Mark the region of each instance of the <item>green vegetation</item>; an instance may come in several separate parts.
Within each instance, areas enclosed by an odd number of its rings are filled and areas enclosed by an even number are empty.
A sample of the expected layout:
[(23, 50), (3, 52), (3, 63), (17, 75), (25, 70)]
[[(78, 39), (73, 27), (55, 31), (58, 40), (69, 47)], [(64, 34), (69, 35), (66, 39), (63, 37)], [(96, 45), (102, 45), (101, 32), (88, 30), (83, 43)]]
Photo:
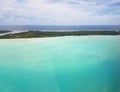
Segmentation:
[(13, 34), (9, 34), (2, 36), (0, 36), (0, 39), (5, 39), (10, 38), (8, 39), (13, 38), (32, 38), (45, 37), (49, 37), (64, 36), (74, 36), (89, 35), (120, 35), (120, 31), (76, 31), (62, 32), (54, 32), (56, 31), (50, 32), (36, 31), (27, 31), (29, 32), (25, 32)]
[(12, 32), (10, 31), (0, 30), (0, 34), (3, 33)]

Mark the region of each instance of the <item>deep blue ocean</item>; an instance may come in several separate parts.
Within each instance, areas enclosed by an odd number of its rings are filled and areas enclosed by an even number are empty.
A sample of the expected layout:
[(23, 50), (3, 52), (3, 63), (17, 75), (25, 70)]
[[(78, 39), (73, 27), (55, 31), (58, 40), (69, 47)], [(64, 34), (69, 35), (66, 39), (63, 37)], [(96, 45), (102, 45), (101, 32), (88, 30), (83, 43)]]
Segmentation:
[(0, 30), (33, 30), (37, 31), (35, 30), (39, 31), (42, 30), (47, 31), (45, 30), (50, 31), (120, 31), (120, 25), (83, 25), (79, 26), (78, 24), (78, 26), (72, 25), (68, 26), (64, 26), (60, 25), (62, 26), (56, 26), (58, 25), (54, 26), (52, 26), (48, 25), (50, 26), (46, 25), (42, 26), (38, 25), (23, 25), (11, 26), (10, 25), (8, 26), (3, 25), (5, 26), (1, 25), (0, 25)]

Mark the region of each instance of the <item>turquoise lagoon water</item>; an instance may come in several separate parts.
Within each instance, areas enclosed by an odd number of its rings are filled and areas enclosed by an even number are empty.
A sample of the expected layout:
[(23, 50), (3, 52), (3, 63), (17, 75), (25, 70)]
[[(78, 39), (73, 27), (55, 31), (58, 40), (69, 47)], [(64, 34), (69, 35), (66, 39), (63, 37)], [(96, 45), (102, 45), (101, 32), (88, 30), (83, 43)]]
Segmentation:
[(120, 92), (120, 37), (118, 36), (73, 36), (69, 37), (54, 37), (50, 38), (28, 39), (8, 39), (0, 40), (0, 92)]

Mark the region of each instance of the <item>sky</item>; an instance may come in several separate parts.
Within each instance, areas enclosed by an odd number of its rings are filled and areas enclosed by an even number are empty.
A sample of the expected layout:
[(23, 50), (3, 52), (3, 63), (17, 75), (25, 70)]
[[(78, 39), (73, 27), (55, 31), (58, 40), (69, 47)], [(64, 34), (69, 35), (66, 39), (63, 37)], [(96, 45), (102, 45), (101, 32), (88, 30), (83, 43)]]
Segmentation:
[(0, 25), (120, 25), (120, 0), (0, 0)]

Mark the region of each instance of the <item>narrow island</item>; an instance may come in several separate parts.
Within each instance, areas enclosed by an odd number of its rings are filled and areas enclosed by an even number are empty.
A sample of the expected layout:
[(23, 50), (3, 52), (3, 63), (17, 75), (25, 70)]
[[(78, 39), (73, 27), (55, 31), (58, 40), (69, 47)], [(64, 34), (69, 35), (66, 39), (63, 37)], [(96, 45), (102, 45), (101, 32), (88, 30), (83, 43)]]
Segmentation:
[(0, 35), (0, 39), (5, 39), (20, 38), (33, 38), (46, 37), (50, 37), (65, 36), (77, 36), (92, 35), (120, 35), (120, 31), (69, 31), (65, 32), (64, 30), (64, 32), (60, 32), (59, 30), (59, 32), (55, 31), (49, 32), (51, 31), (26, 31), (28, 32), (24, 32), (13, 34), (9, 34), (1, 36)]

